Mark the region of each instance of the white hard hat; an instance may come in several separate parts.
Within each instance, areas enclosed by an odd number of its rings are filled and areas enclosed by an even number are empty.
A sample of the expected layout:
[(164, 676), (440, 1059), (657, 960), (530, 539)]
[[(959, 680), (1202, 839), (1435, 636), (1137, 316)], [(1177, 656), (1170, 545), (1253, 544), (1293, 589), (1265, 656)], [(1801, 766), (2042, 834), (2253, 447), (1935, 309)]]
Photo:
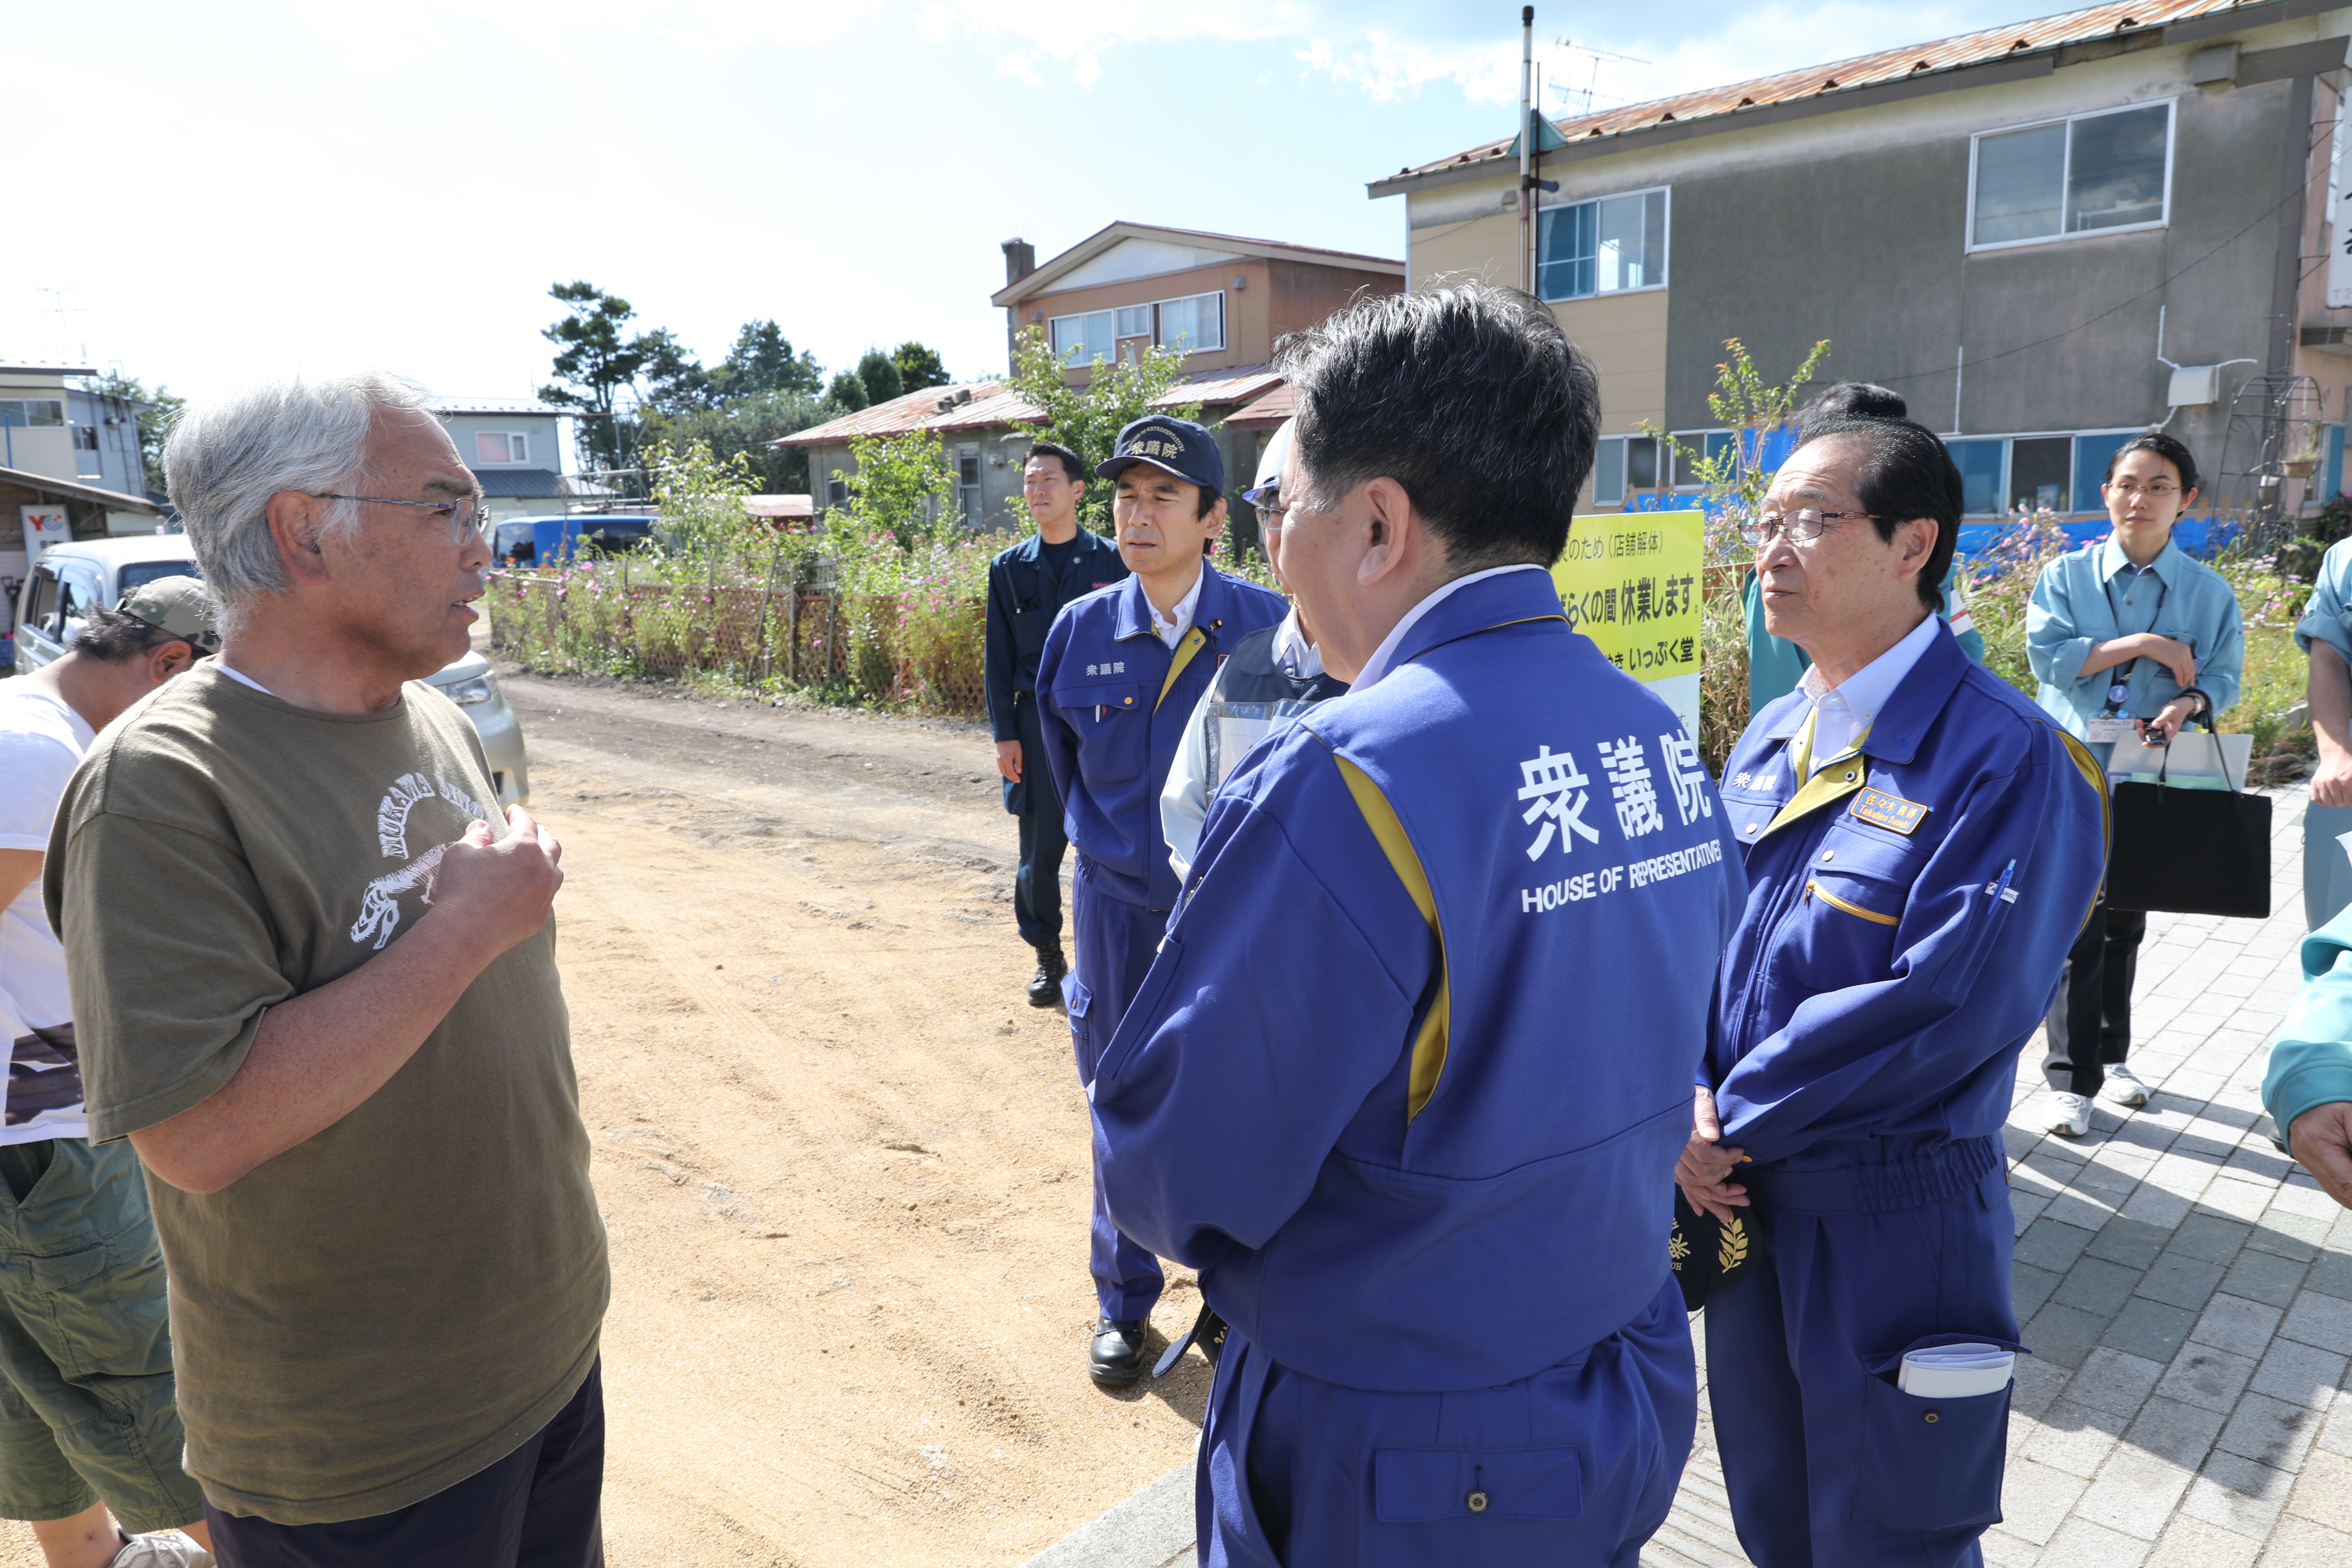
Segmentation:
[(1283, 468), (1291, 447), (1294, 420), (1286, 420), (1270, 437), (1261, 455), (1254, 484), (1243, 496), (1254, 505), (1260, 504), (1263, 493), (1271, 490), (1279, 484)]

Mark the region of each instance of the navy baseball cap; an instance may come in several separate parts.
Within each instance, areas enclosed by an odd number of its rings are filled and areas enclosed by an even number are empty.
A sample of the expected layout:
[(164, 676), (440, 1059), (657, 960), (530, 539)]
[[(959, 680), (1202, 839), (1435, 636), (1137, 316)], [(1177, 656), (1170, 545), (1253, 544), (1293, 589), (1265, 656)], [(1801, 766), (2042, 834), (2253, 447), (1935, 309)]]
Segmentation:
[(1196, 422), (1167, 416), (1150, 416), (1129, 423), (1120, 430), (1112, 458), (1096, 466), (1097, 478), (1111, 479), (1137, 461), (1147, 463), (1180, 479), (1203, 487), (1213, 496), (1222, 495), (1224, 486), (1224, 458), (1209, 430)]

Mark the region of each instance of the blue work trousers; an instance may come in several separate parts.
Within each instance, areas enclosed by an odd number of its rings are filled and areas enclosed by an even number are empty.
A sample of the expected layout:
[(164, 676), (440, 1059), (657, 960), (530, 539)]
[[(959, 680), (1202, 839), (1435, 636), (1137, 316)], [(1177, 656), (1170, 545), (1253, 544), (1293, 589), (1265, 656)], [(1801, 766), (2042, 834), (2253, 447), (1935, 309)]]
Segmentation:
[(1668, 1514), (1696, 1430), (1696, 1372), (1680, 1289), (1670, 1280), (1641, 1318), (1582, 1352), (1528, 1378), (1497, 1387), (1444, 1393), (1370, 1392), (1327, 1383), (1276, 1363), (1236, 1331), (1228, 1334), (1212, 1390), (1196, 1471), (1196, 1526), (1202, 1568), (1629, 1568)]
[[(1091, 1085), (1100, 1058), (1149, 971), (1166, 926), (1166, 915), (1112, 896), (1093, 884), (1089, 862), (1082, 852), (1072, 881), (1073, 968), (1062, 983), (1080, 1083)], [(1108, 1215), (1101, 1180), (1101, 1149), (1097, 1138), (1093, 1152), (1093, 1190), (1089, 1267), (1096, 1283), (1101, 1316), (1118, 1322), (1146, 1319), (1161, 1293), (1164, 1277), (1154, 1253), (1118, 1232)]]
[(1755, 1185), (1770, 1255), (1744, 1279), (1708, 1299), (1704, 1321), (1711, 1407), (1737, 1533), (1757, 1568), (1974, 1568), (1982, 1562), (1978, 1537), (1998, 1520), (2011, 1391), (1939, 1402), (1905, 1394), (1894, 1384), (1904, 1351), (1958, 1338), (2014, 1346), (2017, 1332), (2011, 1295), (2012, 1215), (2004, 1162), (1979, 1180), (1933, 1202), (1886, 1212), (1818, 1214), (1773, 1208), (1769, 1170)]
[(1015, 723), (1022, 750), (1022, 782), (1005, 789), (1008, 804), (1017, 801), (1018, 852), (1014, 900), (1016, 923), (1023, 940), (1036, 950), (1059, 950), (1064, 924), (1059, 871), (1068, 845), (1063, 807), (1049, 770), (1036, 702), (1032, 695), (1015, 697)]

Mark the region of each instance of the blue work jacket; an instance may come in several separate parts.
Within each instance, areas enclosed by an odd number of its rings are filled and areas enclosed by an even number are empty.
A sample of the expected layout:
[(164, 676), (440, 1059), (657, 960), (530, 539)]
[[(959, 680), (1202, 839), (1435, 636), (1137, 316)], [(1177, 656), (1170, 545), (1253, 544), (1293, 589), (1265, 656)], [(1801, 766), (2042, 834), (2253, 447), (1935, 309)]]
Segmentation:
[[(2040, 685), (2036, 700), (2073, 736), (2084, 738), (2088, 720), (2103, 712), (2116, 668), (2083, 675), (2082, 668), (2095, 644), (2148, 630), (2189, 646), (2197, 665), (2196, 687), (2205, 692), (2216, 715), (2234, 704), (2240, 691), (2245, 648), (2239, 603), (2228, 580), (2168, 542), (2142, 577), (2128, 571), (2129, 561), (2112, 536), (2051, 560), (2035, 584), (2028, 609), (2027, 648), (2030, 666)], [(2131, 664), (2123, 716), (2150, 720), (2185, 689), (2161, 663), (2142, 657)], [(2091, 749), (2104, 767), (2114, 746), (2102, 742)]]
[(1038, 668), (1051, 625), (1065, 605), (1086, 595), (1125, 579), (1129, 574), (1113, 542), (1081, 527), (1063, 573), (1052, 573), (1044, 555), (1042, 536), (1034, 533), (994, 556), (989, 567), (983, 666), (985, 699), (994, 741), (1018, 740), (1015, 694), (1034, 694), (1038, 689)]
[(1089, 862), (1093, 885), (1114, 897), (1162, 912), (1172, 907), (1179, 888), (1164, 849), (1159, 799), (1197, 702), (1222, 660), (1251, 632), (1279, 623), (1288, 608), (1283, 596), (1219, 572), (1205, 562), (1192, 626), (1173, 651), (1155, 634), (1142, 581), (1135, 576), (1073, 601), (1056, 618), (1048, 634), (1037, 677), (1046, 761), (1062, 801), (1068, 838)]
[(1214, 795), (1183, 901), (1091, 1085), (1104, 1194), (1120, 1232), (1198, 1269), (1208, 1302), (1278, 1363), (1357, 1389), (1428, 1391), (1502, 1385), (1561, 1363), (1646, 1311), (1667, 1278), (1673, 1165), (1686, 1136), (1717, 956), (1729, 938), (1742, 885), (1720, 805), (1673, 711), (1568, 626), (1549, 576), (1533, 570), (1472, 583), (1433, 606), (1406, 632), (1387, 676), (1314, 709), (1255, 745)]
[(2005, 682), (1969, 661), (1946, 630), (1932, 640), (1878, 714), (1859, 749), (1817, 772), (1801, 795), (1792, 755), (1810, 735), (1811, 700), (1794, 693), (1761, 713), (1733, 750), (1721, 794), (1748, 872), (1747, 905), (1721, 970), (1705, 1081), (1714, 1087), (1726, 1144), (1740, 1147), (1763, 1169), (1876, 1166), (1855, 1206), (1930, 1201), (1996, 1167), (1999, 1131), (2011, 1106), (2017, 1053), (2043, 1018), (2068, 949), (2084, 922), (2104, 873), (2107, 831), (2105, 784), (2090, 754)]

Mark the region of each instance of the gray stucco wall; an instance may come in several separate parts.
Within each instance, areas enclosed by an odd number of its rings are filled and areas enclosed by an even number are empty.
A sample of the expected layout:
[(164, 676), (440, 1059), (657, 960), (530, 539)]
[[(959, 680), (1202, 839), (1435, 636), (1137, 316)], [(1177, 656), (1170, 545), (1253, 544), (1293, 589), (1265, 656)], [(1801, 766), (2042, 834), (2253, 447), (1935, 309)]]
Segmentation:
[[(1905, 394), (1918, 418), (1939, 431), (1954, 429), (1955, 351), (1968, 351), (1958, 427), (1968, 434), (2092, 429), (2152, 423), (2165, 417), (2168, 373), (2155, 360), (2158, 307), (2167, 305), (2166, 355), (2184, 364), (2265, 357), (2278, 228), (2268, 216), (2281, 196), (2291, 83), (2183, 93), (2178, 103), (2170, 224), (2164, 229), (1965, 254), (1969, 145), (1967, 134), (1676, 180), (1667, 371), (1668, 424), (1678, 429), (1714, 425), (1706, 405), (1724, 338), (1742, 338), (1769, 378), (1784, 377), (1817, 338), (1832, 340), (1826, 377), (1878, 381)], [(2160, 281), (2219, 250), (2161, 289)], [(2263, 366), (2238, 366), (2225, 386)], [(2094, 325), (2066, 331), (2122, 304)]]

